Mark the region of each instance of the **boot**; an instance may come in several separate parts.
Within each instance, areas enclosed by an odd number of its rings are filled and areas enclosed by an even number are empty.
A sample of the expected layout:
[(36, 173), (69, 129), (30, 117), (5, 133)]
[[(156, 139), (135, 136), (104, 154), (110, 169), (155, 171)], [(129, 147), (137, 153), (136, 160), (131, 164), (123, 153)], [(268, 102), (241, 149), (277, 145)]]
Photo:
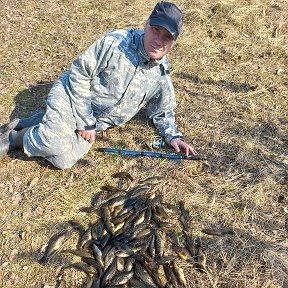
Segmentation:
[(9, 137), (8, 133), (6, 133), (0, 136), (0, 157), (1, 157), (8, 154), (10, 148), (11, 142), (9, 138)]
[(6, 124), (1, 127), (0, 128), (0, 133), (4, 133), (9, 131), (7, 130), (15, 130), (19, 131), (24, 128), (30, 127), (36, 125), (40, 123), (45, 113), (44, 111), (38, 111), (29, 117), (25, 118), (17, 118), (12, 121), (11, 122)]
[(10, 131), (8, 131), (0, 136), (0, 157), (6, 155), (14, 149), (23, 147), (23, 137), (25, 133), (29, 128), (30, 127), (26, 128), (25, 128), (19, 131), (14, 130)]

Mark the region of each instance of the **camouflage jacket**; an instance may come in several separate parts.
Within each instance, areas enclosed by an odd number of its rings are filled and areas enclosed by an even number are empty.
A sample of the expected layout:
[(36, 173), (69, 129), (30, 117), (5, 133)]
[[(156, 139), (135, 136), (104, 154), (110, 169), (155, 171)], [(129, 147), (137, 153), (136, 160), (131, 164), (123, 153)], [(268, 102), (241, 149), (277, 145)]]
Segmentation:
[(79, 130), (89, 130), (94, 129), (101, 131), (111, 127), (117, 126), (125, 123), (133, 117), (143, 106), (147, 104), (147, 109), (148, 117), (153, 120), (155, 126), (168, 144), (174, 138), (183, 137), (176, 127), (173, 109), (175, 108), (176, 103), (173, 86), (171, 80), (168, 60), (165, 56), (160, 60), (150, 60), (144, 49), (143, 39), (144, 31), (130, 28), (127, 30), (117, 30), (109, 32), (94, 43), (75, 60), (74, 60), (68, 73), (65, 88), (70, 98), (74, 116)]

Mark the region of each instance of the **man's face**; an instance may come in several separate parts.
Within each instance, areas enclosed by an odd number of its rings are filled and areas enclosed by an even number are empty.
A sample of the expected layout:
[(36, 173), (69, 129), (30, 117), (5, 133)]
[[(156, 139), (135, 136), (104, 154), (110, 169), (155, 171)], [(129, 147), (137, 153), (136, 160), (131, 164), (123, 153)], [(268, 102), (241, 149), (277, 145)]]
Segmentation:
[(171, 34), (164, 28), (160, 26), (150, 26), (149, 22), (147, 20), (147, 22), (144, 29), (144, 47), (146, 52), (151, 59), (160, 59), (168, 53), (172, 47), (174, 43), (174, 40)]

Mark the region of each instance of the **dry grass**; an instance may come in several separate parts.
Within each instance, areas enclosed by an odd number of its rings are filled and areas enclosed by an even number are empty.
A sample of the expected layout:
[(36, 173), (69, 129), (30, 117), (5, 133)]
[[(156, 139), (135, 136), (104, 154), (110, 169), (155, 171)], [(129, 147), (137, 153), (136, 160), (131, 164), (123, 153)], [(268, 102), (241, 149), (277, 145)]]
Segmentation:
[[(129, 171), (137, 180), (153, 175), (165, 175), (160, 191), (165, 194), (165, 201), (174, 202), (183, 198), (193, 217), (193, 236), (202, 238), (211, 271), (209, 275), (202, 274), (187, 266), (185, 270), (190, 287), (288, 287), (287, 257), (288, 181), (288, 70), (288, 5), (286, 0), (218, 0), (178, 0), (187, 18), (183, 33), (169, 56), (172, 67), (172, 75), (177, 95), (177, 124), (201, 155), (209, 157), (208, 163), (160, 160), (151, 158), (133, 158), (99, 154), (92, 150), (85, 158), (93, 161), (94, 165), (83, 162), (66, 171), (57, 171), (42, 159), (28, 159), (21, 151), (0, 160), (0, 249), (0, 287), (53, 287), (55, 283), (55, 274), (65, 259), (55, 258), (47, 267), (37, 263), (41, 248), (53, 233), (64, 227), (67, 220), (76, 219), (86, 223), (90, 220), (78, 208), (88, 205), (93, 195), (103, 183), (111, 182), (110, 174), (122, 170)], [(0, 0), (0, 120), (2, 125), (15, 117), (29, 115), (31, 111), (43, 107), (43, 99), (49, 90), (49, 85), (36, 85), (54, 81), (62, 71), (66, 70), (75, 57), (105, 31), (115, 28), (142, 27), (156, 1), (131, 0), (101, 1), (80, 0), (18, 1)], [(95, 146), (104, 147), (112, 146), (143, 150), (147, 149), (146, 143), (151, 141), (155, 132), (141, 115), (123, 127), (112, 130), (108, 138), (98, 139)], [(202, 227), (233, 227), (237, 235), (222, 237), (208, 236), (201, 233)], [(77, 287), (82, 275), (72, 272), (69, 287)]]

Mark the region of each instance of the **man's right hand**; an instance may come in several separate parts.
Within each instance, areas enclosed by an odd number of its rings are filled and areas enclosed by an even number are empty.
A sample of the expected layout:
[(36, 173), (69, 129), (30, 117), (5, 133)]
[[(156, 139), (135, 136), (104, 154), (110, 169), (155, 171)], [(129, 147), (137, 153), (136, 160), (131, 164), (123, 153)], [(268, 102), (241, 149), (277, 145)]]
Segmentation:
[(95, 138), (95, 130), (78, 130), (76, 131), (78, 135), (79, 135), (84, 139), (92, 144), (93, 142), (94, 144)]

